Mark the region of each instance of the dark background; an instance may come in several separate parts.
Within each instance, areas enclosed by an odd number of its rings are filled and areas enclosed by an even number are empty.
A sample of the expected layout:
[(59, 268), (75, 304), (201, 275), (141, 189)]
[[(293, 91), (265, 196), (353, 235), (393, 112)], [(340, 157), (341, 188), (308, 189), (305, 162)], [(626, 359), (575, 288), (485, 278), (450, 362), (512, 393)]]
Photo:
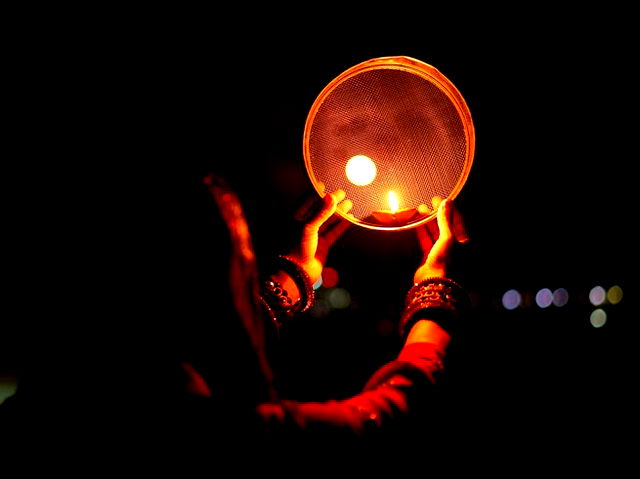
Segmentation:
[[(307, 112), (323, 87), (345, 69), (373, 57), (399, 55), (415, 57), (436, 67), (458, 88), (469, 106), (476, 131), (476, 150), (470, 175), (457, 200), (472, 241), (458, 247), (451, 274), (467, 288), (475, 304), (460, 345), (452, 354), (455, 395), (487, 427), (496, 418), (504, 433), (511, 431), (510, 414), (526, 409), (528, 425), (546, 428), (555, 420), (567, 430), (578, 431), (628, 420), (629, 384), (634, 378), (635, 289), (630, 272), (635, 260), (632, 185), (636, 142), (633, 54), (624, 12), (581, 20), (542, 14), (526, 25), (522, 17), (489, 24), (468, 19), (471, 28), (455, 23), (427, 21), (356, 31), (347, 21), (328, 24), (268, 22), (221, 31), (224, 15), (210, 24), (137, 18), (94, 30), (92, 21), (72, 34), (58, 29), (50, 37), (24, 38), (30, 55), (18, 55), (16, 98), (21, 105), (14, 124), (43, 135), (21, 134), (23, 148), (17, 158), (29, 173), (29, 192), (37, 191), (33, 178), (47, 184), (51, 170), (80, 189), (77, 195), (60, 187), (66, 209), (45, 202), (44, 210), (69, 212), (86, 225), (70, 249), (109, 258), (109, 248), (87, 248), (84, 235), (127, 240), (101, 220), (117, 225), (124, 190), (135, 195), (136, 207), (124, 204), (128, 221), (143, 221), (145, 208), (172, 187), (171, 179), (212, 168), (224, 170), (241, 195), (259, 256), (278, 254), (296, 238), (295, 208), (312, 190), (302, 158), (302, 135)], [(399, 344), (395, 326), (419, 256), (413, 232), (381, 232), (352, 227), (332, 250), (327, 264), (340, 272), (339, 287), (350, 293), (350, 307), (310, 313), (285, 331), (283, 389), (295, 398), (319, 400), (356, 393), (373, 370), (396, 353)], [(604, 304), (607, 321), (600, 329), (590, 325), (589, 290), (595, 286), (621, 286), (625, 295), (619, 304)], [(538, 308), (531, 299), (540, 288), (567, 288), (570, 302), (564, 307)], [(60, 220), (43, 220), (29, 240), (41, 246), (44, 237), (59, 240)], [(531, 301), (514, 312), (501, 306), (502, 294), (515, 287)], [(12, 354), (4, 353), (4, 370), (12, 373)], [(41, 214), (43, 203), (33, 195), (29, 204)], [(29, 284), (30, 276), (22, 273), (20, 284)], [(87, 197), (98, 200), (94, 206), (80, 200)], [(58, 248), (48, 245), (38, 256)]]

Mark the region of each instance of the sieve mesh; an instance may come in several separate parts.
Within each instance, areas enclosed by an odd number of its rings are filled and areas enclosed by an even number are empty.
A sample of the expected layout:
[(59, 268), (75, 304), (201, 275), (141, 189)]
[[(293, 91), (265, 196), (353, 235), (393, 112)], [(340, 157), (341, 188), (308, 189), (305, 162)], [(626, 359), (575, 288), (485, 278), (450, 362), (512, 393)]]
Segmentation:
[[(433, 217), (433, 213), (420, 207), (421, 212), (404, 223), (388, 224), (373, 216), (373, 212), (389, 209), (388, 194), (390, 190), (397, 194), (400, 208), (418, 208), (419, 204), (430, 207), (433, 196), (452, 197), (458, 193), (467, 176), (473, 153), (473, 126), (464, 101), (453, 85), (431, 66), (407, 57), (386, 57), (366, 62), (348, 70), (329, 84), (317, 98), (307, 118), (304, 140), (305, 164), (311, 180), (319, 192), (343, 189), (353, 204), (349, 217), (352, 222), (371, 228), (395, 229), (415, 226)], [(364, 155), (374, 162), (377, 173), (372, 183), (362, 186), (352, 183), (345, 173), (347, 162), (356, 155)]]

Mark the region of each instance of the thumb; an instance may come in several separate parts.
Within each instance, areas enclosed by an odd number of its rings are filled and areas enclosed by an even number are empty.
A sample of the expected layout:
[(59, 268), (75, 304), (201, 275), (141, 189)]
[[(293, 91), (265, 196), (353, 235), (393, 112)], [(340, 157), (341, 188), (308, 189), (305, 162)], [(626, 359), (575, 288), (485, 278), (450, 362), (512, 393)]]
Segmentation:
[(414, 275), (414, 282), (418, 283), (428, 277), (445, 277), (450, 252), (453, 241), (453, 236), (451, 224), (453, 219), (453, 208), (450, 200), (446, 199), (439, 204), (437, 215), (437, 223), (439, 231), (438, 238), (434, 243), (422, 265), (417, 269)]
[(338, 203), (342, 201), (345, 198), (346, 194), (344, 190), (339, 190), (327, 194), (323, 197), (319, 208), (307, 223), (308, 228), (318, 229), (324, 223), (335, 213)]
[(440, 241), (444, 242), (449, 241), (453, 238), (453, 233), (452, 228), (454, 216), (454, 207), (452, 201), (449, 199), (443, 199), (438, 207), (437, 216), (437, 222), (439, 234), (436, 244)]

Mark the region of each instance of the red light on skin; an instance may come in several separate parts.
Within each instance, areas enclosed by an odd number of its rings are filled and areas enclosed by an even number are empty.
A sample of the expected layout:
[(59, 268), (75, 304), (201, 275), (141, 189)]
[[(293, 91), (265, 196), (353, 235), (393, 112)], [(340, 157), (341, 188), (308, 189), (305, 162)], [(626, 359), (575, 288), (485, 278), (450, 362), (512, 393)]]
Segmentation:
[(338, 284), (339, 280), (339, 275), (337, 271), (333, 268), (329, 267), (324, 267), (322, 274), (322, 283), (323, 287), (328, 288), (333, 288)]

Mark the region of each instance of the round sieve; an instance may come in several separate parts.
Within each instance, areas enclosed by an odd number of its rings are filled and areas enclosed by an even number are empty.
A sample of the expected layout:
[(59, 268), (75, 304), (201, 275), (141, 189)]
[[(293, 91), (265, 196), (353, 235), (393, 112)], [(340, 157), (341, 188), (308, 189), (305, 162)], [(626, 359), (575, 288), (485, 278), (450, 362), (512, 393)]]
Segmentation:
[(306, 169), (313, 186), (319, 195), (342, 188), (354, 205), (348, 213), (337, 212), (354, 223), (370, 229), (389, 230), (408, 229), (424, 223), (435, 217), (434, 198), (455, 198), (465, 183), (473, 160), (475, 141), (474, 127), (468, 107), (461, 94), (449, 80), (433, 66), (411, 57), (394, 56), (375, 58), (358, 64), (346, 70), (327, 85), (314, 101), (306, 120), (303, 138), (303, 151)]

